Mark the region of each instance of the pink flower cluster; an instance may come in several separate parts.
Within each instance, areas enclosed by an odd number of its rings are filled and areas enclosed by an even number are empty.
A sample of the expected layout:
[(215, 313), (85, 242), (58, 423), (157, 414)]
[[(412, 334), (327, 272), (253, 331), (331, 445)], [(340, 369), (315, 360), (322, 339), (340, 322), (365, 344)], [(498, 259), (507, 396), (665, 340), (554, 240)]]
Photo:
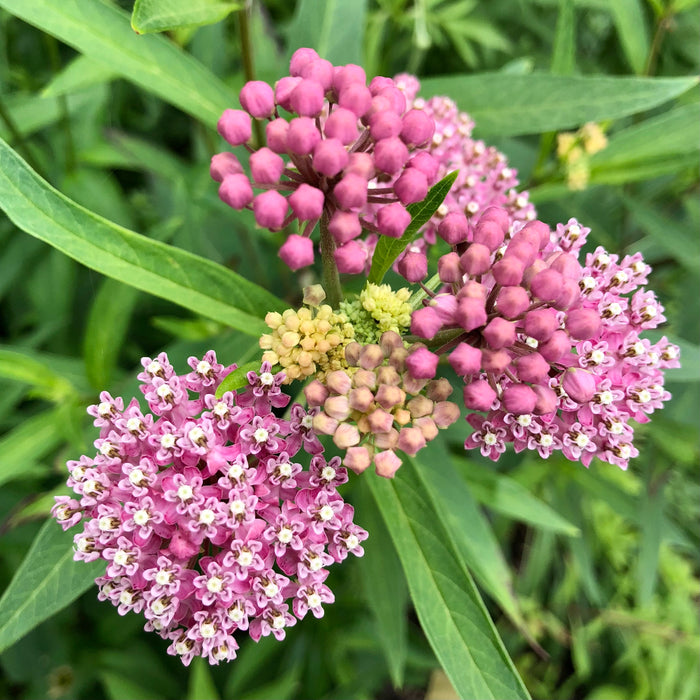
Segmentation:
[[(298, 219), (301, 232), (289, 235), (280, 250), (280, 257), (293, 271), (314, 262), (314, 247), (310, 236), (319, 220), (323, 218), (335, 245), (335, 260), (340, 272), (355, 273), (363, 271), (371, 251), (372, 242), (358, 240), (363, 231), (400, 238), (411, 220), (405, 205), (423, 200), (439, 169), (436, 161), (424, 148), (434, 135), (434, 119), (425, 111), (408, 108), (404, 94), (390, 78), (374, 77), (367, 86), (365, 71), (358, 65), (334, 66), (311, 49), (298, 49), (291, 58), (289, 75), (278, 80), (274, 88), (262, 81), (248, 81), (239, 94), (242, 110), (227, 109), (218, 122), (219, 133), (233, 146), (245, 146), (250, 152), (250, 177), (234, 154), (227, 151), (213, 156), (210, 173), (220, 184), (219, 197), (234, 209), (252, 209), (257, 225), (277, 232)], [(255, 150), (251, 146), (251, 118), (265, 120), (266, 145)], [(289, 120), (281, 116), (281, 109), (292, 115)]]
[[(141, 412), (136, 398), (124, 409), (123, 400), (102, 392), (99, 403), (88, 410), (100, 432), (96, 455), (69, 462), (69, 484), (77, 498), (57, 497), (53, 513), (65, 530), (83, 520), (83, 530), (75, 536), (75, 560), (106, 560), (106, 575), (97, 579), (100, 600), (111, 600), (121, 614), (140, 611), (147, 620), (145, 628), (170, 641), (168, 653), (178, 655), (186, 666), (194, 656), (207, 657), (214, 664), (236, 657), (236, 632), (248, 632), (255, 641), (270, 634), (282, 640), (286, 629), (311, 611), (315, 617), (323, 617), (323, 605), (335, 599), (325, 582), (330, 564), (344, 560), (350, 552), (361, 557), (367, 533), (353, 523), (353, 508), (338, 495), (337, 486), (348, 480), (338, 457), (326, 462), (321, 445), (311, 428), (314, 413), (293, 404), (289, 419), (277, 418), (272, 409), (285, 407), (290, 398), (279, 389), (284, 374), (273, 374), (265, 363), (259, 373), (249, 372), (246, 390), (216, 398), (215, 388), (234, 367), (222, 367), (212, 350), (201, 359), (190, 358), (191, 373), (177, 376), (164, 353), (153, 360), (144, 357), (141, 388), (153, 414)], [(294, 458), (302, 450), (312, 455), (308, 472)]]
[(454, 249), (439, 259), (438, 272), (446, 290), (430, 296), (412, 316), (411, 330), (416, 336), (433, 341), (434, 355), (449, 354), (449, 363), (465, 383), (463, 394), (465, 406), (473, 412), (466, 418), (474, 430), (464, 447), (480, 449), (483, 455), (496, 460), (511, 442), (516, 450), (536, 449), (543, 458), (560, 449), (567, 458), (589, 464), (593, 456), (626, 469), (629, 459), (637, 455), (630, 420), (643, 422), (671, 396), (663, 387), (663, 369), (678, 366), (678, 348), (663, 338), (654, 345), (639, 335), (664, 321), (663, 310), (652, 292), (642, 289), (650, 269), (639, 254), (619, 259), (600, 248), (586, 256), (583, 268), (577, 258), (589, 231), (573, 219), (553, 232), (541, 221), (514, 222), (506, 210), (492, 207), (469, 223), (464, 215), (452, 213), (441, 222), (438, 232)]

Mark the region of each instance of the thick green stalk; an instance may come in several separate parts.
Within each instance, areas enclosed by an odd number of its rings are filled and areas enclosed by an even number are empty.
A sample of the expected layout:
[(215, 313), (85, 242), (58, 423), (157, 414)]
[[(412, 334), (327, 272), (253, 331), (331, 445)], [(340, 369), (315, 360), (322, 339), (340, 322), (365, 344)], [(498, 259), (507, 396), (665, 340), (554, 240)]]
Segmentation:
[(328, 215), (324, 212), (320, 221), (321, 245), (322, 267), (323, 272), (322, 277), (323, 286), (327, 295), (327, 301), (333, 309), (337, 309), (343, 297), (338, 270), (333, 253), (335, 249), (335, 243), (331, 234), (328, 228)]

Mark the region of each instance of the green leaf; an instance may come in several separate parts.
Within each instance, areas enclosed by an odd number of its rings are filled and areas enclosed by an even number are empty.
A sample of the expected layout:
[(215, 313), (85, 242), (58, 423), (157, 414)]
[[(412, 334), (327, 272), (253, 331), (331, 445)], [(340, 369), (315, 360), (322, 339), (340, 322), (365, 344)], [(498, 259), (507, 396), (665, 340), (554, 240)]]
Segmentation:
[(555, 76), (543, 74), (517, 75), (501, 73), (481, 73), (483, 74), (429, 78), (422, 81), (422, 96), (448, 95), (475, 120), (480, 135), (489, 134), (501, 137), (574, 128), (586, 122), (614, 119), (651, 109), (680, 95), (699, 83), (697, 77), (663, 78)]
[(290, 47), (294, 50), (299, 47), (309, 47), (315, 49), (319, 55), (337, 65), (350, 63), (362, 64), (362, 43), (366, 12), (367, 0), (299, 0), (294, 16), (287, 29)]
[(611, 13), (616, 26), (618, 35), (628, 62), (637, 75), (643, 74), (650, 49), (649, 34), (643, 6), (639, 0), (609, 0), (607, 9)]
[(43, 180), (4, 142), (0, 141), (0, 205), (19, 228), (51, 245), (84, 265), (139, 289), (166, 299), (204, 316), (215, 320), (254, 336), (260, 335), (267, 328), (259, 317), (270, 310), (284, 310), (284, 303), (262, 288), (218, 264), (169, 245), (150, 240), (100, 217), (69, 200)]
[(659, 550), (662, 539), (662, 531), (664, 504), (664, 492), (663, 485), (647, 485), (647, 491), (641, 499), (641, 520), (639, 553), (637, 561), (637, 606), (644, 607), (650, 603), (657, 583), (659, 558)]
[(241, 8), (242, 4), (238, 2), (221, 2), (217, 0), (135, 0), (131, 21), (131, 26), (137, 33), (142, 34), (167, 31), (181, 28), (213, 24), (222, 20), (232, 12)]
[(88, 57), (209, 125), (214, 126), (222, 113), (233, 101), (233, 96), (225, 84), (191, 56), (185, 53), (164, 36), (153, 35), (139, 36), (131, 28), (128, 15), (116, 7), (101, 0), (62, 0), (58, 3), (53, 0), (0, 0), (0, 6), (14, 15), (63, 41)]
[(78, 55), (58, 73), (51, 80), (40, 93), (43, 98), (65, 95), (73, 93), (95, 85), (99, 85), (113, 80), (116, 75), (115, 70), (84, 55)]
[(468, 572), (454, 552), (448, 534), (441, 525), (440, 518), (411, 468), (411, 462), (406, 462), (392, 481), (367, 474), (368, 482), (401, 560), (416, 611), (424, 631), (438, 659), (460, 698), (496, 699), (530, 697), (504, 647)]
[(219, 700), (220, 696), (215, 685), (207, 661), (203, 658), (199, 657), (194, 659), (190, 667), (190, 673), (188, 689), (186, 700)]
[(572, 75), (575, 70), (576, 43), (575, 38), (575, 17), (573, 0), (560, 0), (560, 4), (555, 33), (551, 64), (551, 74), (567, 76)]
[(226, 391), (234, 391), (248, 385), (247, 374), (252, 371), (260, 371), (261, 360), (255, 360), (247, 362), (237, 368), (227, 375), (218, 387), (215, 393), (217, 398), (221, 398)]
[(421, 228), (430, 220), (444, 200), (448, 193), (458, 174), (458, 171), (454, 171), (443, 178), (430, 189), (425, 199), (421, 202), (408, 205), (407, 209), (411, 216), (411, 221), (400, 240), (380, 235), (373, 257), (368, 281), (377, 284), (381, 283), (386, 273), (399, 255), (416, 237)]
[(26, 556), (0, 600), (0, 652), (5, 650), (40, 623), (68, 605), (77, 598), (93, 584), (95, 578), (104, 572), (105, 561), (86, 562), (74, 562), (72, 545), (73, 535), (69, 532), (64, 532), (56, 522), (50, 519), (42, 526)]
[(104, 687), (109, 700), (123, 700), (128, 697), (131, 700), (161, 700), (163, 696), (159, 692), (142, 686), (137, 679), (112, 671), (101, 671), (100, 678)]
[(69, 381), (56, 372), (47, 364), (27, 355), (20, 350), (14, 350), (0, 347), (0, 377), (5, 377), (15, 381), (26, 383), (32, 386), (34, 394), (55, 402), (60, 402), (65, 400), (76, 393), (74, 388)]

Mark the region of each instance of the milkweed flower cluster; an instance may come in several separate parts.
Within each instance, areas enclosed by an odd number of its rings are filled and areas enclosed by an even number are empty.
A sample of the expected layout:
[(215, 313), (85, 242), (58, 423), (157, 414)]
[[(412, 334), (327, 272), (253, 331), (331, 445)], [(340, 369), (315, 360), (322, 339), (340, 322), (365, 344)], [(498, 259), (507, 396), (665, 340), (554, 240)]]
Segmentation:
[[(177, 376), (164, 353), (154, 360), (144, 357), (141, 389), (152, 413), (142, 413), (136, 398), (125, 408), (123, 400), (102, 392), (99, 404), (88, 409), (101, 433), (95, 444), (97, 455), (69, 462), (69, 484), (77, 497), (58, 497), (52, 513), (65, 529), (82, 522), (83, 528), (74, 538), (75, 560), (106, 560), (106, 575), (97, 579), (100, 599), (111, 601), (122, 615), (128, 612), (144, 613), (147, 629), (170, 641), (169, 651), (188, 665), (194, 656), (204, 656), (213, 664), (236, 657), (237, 635), (247, 632), (255, 640), (270, 634), (282, 640), (286, 629), (310, 612), (316, 617), (324, 616), (323, 605), (335, 600), (326, 582), (329, 566), (353, 554), (361, 557), (367, 533), (353, 522), (353, 508), (341, 498), (336, 488), (348, 478), (337, 457), (327, 461), (312, 427), (314, 412), (293, 404), (288, 420), (277, 417), (273, 410), (285, 407), (290, 398), (281, 391), (284, 373), (273, 374), (265, 363), (259, 373), (249, 372), (245, 390), (214, 396), (218, 384), (235, 366), (223, 367), (211, 350), (202, 359), (190, 358), (191, 373)], [(307, 471), (297, 459), (303, 451), (312, 456)]]
[[(257, 225), (277, 232), (298, 219), (300, 232), (289, 235), (279, 251), (284, 262), (294, 271), (314, 262), (314, 246), (310, 237), (317, 223), (323, 218), (333, 239), (335, 260), (340, 272), (358, 273), (364, 270), (373, 244), (359, 239), (363, 231), (399, 238), (412, 219), (405, 206), (423, 200), (434, 181), (439, 165), (425, 149), (433, 136), (435, 124), (430, 114), (408, 106), (404, 94), (389, 77), (374, 77), (367, 86), (365, 71), (358, 65), (335, 66), (308, 48), (296, 50), (290, 62), (290, 75), (280, 79), (273, 87), (262, 81), (247, 82), (239, 93), (242, 110), (226, 109), (218, 123), (219, 133), (233, 146), (246, 146), (250, 152), (250, 176), (232, 152), (219, 153), (212, 158), (210, 175), (220, 183), (219, 197), (234, 209), (252, 209)], [(250, 145), (252, 133), (251, 118), (265, 121), (266, 145), (256, 149)]]
[(650, 269), (639, 254), (619, 259), (600, 248), (586, 256), (582, 267), (578, 256), (589, 231), (573, 219), (553, 232), (541, 221), (514, 222), (504, 209), (487, 208), (473, 225), (455, 217), (444, 237), (454, 248), (438, 260), (438, 273), (447, 291), (434, 292), (412, 316), (411, 332), (436, 344), (434, 356), (447, 355), (450, 366), (464, 381), (463, 399), (469, 414), (466, 418), (474, 430), (464, 445), (496, 460), (511, 442), (516, 450), (534, 449), (544, 458), (559, 449), (566, 457), (588, 465), (594, 456), (626, 469), (629, 459), (637, 454), (629, 421), (643, 422), (671, 396), (663, 387), (663, 369), (678, 366), (678, 348), (663, 338), (654, 345), (639, 335), (663, 322), (663, 309), (652, 292), (642, 289)]

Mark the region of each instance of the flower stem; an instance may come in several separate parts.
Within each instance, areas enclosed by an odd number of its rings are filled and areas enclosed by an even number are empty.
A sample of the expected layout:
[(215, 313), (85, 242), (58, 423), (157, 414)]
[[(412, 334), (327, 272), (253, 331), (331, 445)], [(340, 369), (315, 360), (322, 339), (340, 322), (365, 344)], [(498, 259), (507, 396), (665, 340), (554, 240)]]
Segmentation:
[[(237, 14), (244, 76), (247, 82), (255, 79), (253, 60), (253, 51), (251, 46), (249, 20), (250, 4), (247, 0), (241, 9)], [(261, 146), (264, 142), (262, 126), (261, 122), (255, 118), (253, 125), (257, 147)]]
[(328, 224), (329, 218), (325, 210), (320, 220), (321, 248), (322, 266), (323, 272), (322, 279), (328, 302), (333, 309), (337, 309), (343, 297), (340, 282), (338, 270), (334, 257), (335, 242), (328, 228)]

